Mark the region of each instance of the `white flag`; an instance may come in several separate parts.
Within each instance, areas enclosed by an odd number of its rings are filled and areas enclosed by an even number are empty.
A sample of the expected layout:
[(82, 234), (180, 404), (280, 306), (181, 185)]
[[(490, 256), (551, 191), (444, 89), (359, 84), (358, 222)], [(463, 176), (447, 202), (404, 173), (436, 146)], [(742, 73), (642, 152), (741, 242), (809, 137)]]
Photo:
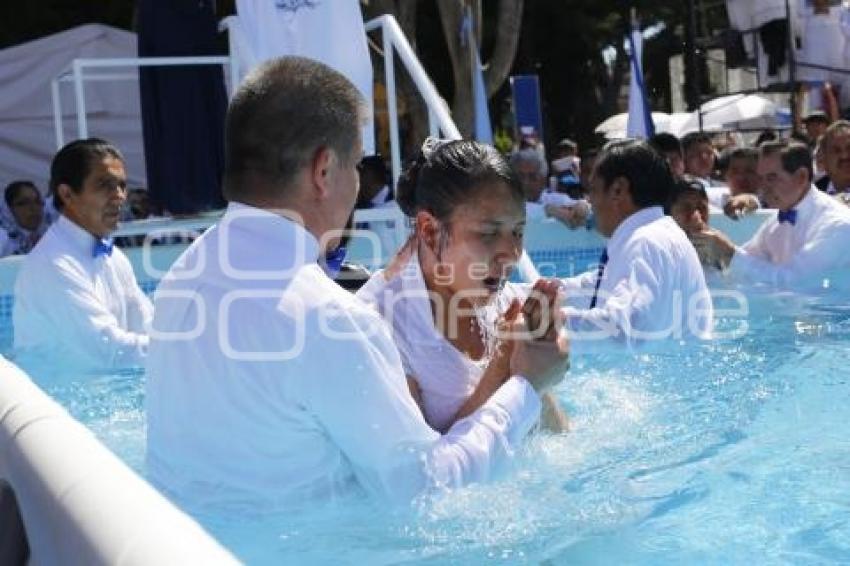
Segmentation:
[(651, 115), (650, 107), (646, 92), (642, 69), (642, 47), (643, 37), (638, 25), (634, 25), (629, 38), (631, 74), (629, 97), (629, 103), (627, 127), (627, 137), (649, 139), (654, 133), (654, 126)]
[[(272, 58), (287, 55), (297, 55), (317, 60), (335, 69), (344, 75), (358, 88), (370, 109), (373, 105), (373, 73), (359, 0), (237, 0), (237, 18), (230, 20), (228, 24), (238, 58), (242, 77), (259, 64)], [(371, 114), (363, 131), (363, 147), (365, 155), (374, 154), (374, 129)]]

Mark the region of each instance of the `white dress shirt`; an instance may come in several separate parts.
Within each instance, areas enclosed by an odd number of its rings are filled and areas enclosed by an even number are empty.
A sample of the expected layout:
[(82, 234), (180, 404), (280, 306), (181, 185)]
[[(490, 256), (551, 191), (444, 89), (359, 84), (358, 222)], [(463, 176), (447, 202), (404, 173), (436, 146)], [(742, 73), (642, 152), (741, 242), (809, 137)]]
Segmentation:
[(540, 411), (540, 399), (524, 378), (512, 377), (484, 406), (441, 436), (428, 426), (410, 394), (401, 360), (385, 323), (371, 307), (330, 280), (317, 264), (318, 241), (300, 225), (260, 209), (232, 203), (221, 221), (193, 243), (170, 270), (155, 294), (156, 311), (147, 373), (148, 469), (154, 481), (188, 504), (276, 506), (314, 495), (329, 496), (357, 483), (371, 493), (393, 500), (405, 500), (436, 486), (454, 486), (485, 479), (509, 456), (534, 424)]
[(18, 362), (29, 368), (42, 367), (47, 360), (58, 360), (63, 372), (73, 369), (114, 369), (141, 365), (147, 352), (148, 342), (146, 331), (153, 314), (150, 301), (138, 286), (130, 263), (120, 249), (114, 247), (111, 254), (94, 257), (95, 237), (63, 215), (50, 228), (23, 261), (15, 285), (15, 303), (13, 312), (14, 344)]
[(797, 215), (796, 223), (779, 222), (777, 216), (767, 219), (749, 241), (736, 249), (729, 267), (730, 274), (747, 281), (771, 284), (776, 286), (801, 288), (810, 285), (821, 286), (824, 276), (833, 270), (850, 268), (850, 255), (847, 251), (847, 244), (850, 240), (850, 209), (813, 186), (796, 207)]
[[(489, 361), (488, 357), (476, 362), (459, 351), (436, 327), (432, 313), (431, 296), (426, 286), (417, 254), (413, 254), (405, 267), (388, 281), (383, 270), (377, 271), (356, 295), (374, 307), (389, 324), (394, 342), (399, 350), (405, 374), (415, 380), (420, 390), (425, 419), (436, 430), (445, 430), (465, 402), (475, 390)], [(490, 307), (482, 307), (482, 324), (494, 324), (498, 308), (495, 304)], [(525, 294), (517, 285), (508, 284), (501, 295), (519, 298)], [(508, 298), (499, 302), (509, 302)]]
[(661, 207), (650, 207), (639, 210), (624, 220), (613, 233), (606, 248), (609, 258), (600, 282), (596, 306), (590, 309), (598, 274), (596, 270), (563, 280), (568, 305), (563, 309), (571, 335), (573, 353), (608, 348), (614, 343), (631, 347), (668, 339), (704, 338), (709, 336), (712, 327), (713, 309), (701, 264), (695, 250), (685, 234), (672, 218), (664, 215)]

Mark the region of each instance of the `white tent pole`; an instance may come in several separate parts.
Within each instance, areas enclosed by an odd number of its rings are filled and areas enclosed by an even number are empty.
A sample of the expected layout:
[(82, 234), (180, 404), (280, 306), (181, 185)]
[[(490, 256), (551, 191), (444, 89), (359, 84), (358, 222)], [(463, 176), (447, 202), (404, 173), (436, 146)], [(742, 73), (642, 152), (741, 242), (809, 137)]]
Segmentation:
[(53, 111), (53, 118), (56, 144), (57, 150), (64, 146), (64, 134), (63, 129), (61, 105), (59, 83), (57, 78), (53, 78), (51, 81), (51, 92)]
[(425, 101), (434, 112), (444, 136), (448, 139), (462, 139), (460, 133), (453, 121), (449, 111), (415, 54), (410, 44), (393, 16), (386, 14), (365, 23), (366, 32), (376, 29), (380, 26), (384, 35), (390, 34), (396, 54), (404, 65)]
[(385, 77), (386, 85), (390, 132), (391, 161), (393, 182), (393, 187), (396, 186), (400, 175), (401, 165), (398, 124), (398, 117), (394, 68), (393, 42), (391, 34), (387, 32), (387, 21), (382, 22), (382, 35), (384, 54)]
[(76, 108), (78, 127), (78, 139), (84, 139), (88, 138), (87, 118), (86, 115), (84, 94), (82, 70), (82, 61), (75, 59), (72, 63), (72, 67), (74, 80)]

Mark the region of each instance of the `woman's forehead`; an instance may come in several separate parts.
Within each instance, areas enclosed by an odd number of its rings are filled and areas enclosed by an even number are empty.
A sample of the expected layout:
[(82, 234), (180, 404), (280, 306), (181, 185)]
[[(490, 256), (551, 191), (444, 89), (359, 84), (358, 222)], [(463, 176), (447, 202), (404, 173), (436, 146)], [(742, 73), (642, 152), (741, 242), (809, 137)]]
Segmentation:
[(471, 197), (454, 208), (453, 217), (462, 217), (484, 221), (489, 219), (503, 221), (509, 221), (519, 216), (524, 219), (525, 214), (524, 202), (514, 196), (506, 185), (499, 183), (480, 186)]

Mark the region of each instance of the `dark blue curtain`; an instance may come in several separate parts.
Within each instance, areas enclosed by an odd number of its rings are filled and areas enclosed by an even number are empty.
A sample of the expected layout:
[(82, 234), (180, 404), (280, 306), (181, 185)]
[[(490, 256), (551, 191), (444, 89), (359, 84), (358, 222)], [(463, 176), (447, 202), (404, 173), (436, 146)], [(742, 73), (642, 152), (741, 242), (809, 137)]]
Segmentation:
[[(148, 188), (152, 201), (172, 214), (188, 214), (225, 206), (220, 190), (224, 162), (223, 149), (224, 116), (227, 104), (222, 67), (197, 65), (173, 67), (140, 67), (140, 89)], [(140, 57), (222, 55), (212, 0), (139, 0), (138, 5), (138, 52)]]

